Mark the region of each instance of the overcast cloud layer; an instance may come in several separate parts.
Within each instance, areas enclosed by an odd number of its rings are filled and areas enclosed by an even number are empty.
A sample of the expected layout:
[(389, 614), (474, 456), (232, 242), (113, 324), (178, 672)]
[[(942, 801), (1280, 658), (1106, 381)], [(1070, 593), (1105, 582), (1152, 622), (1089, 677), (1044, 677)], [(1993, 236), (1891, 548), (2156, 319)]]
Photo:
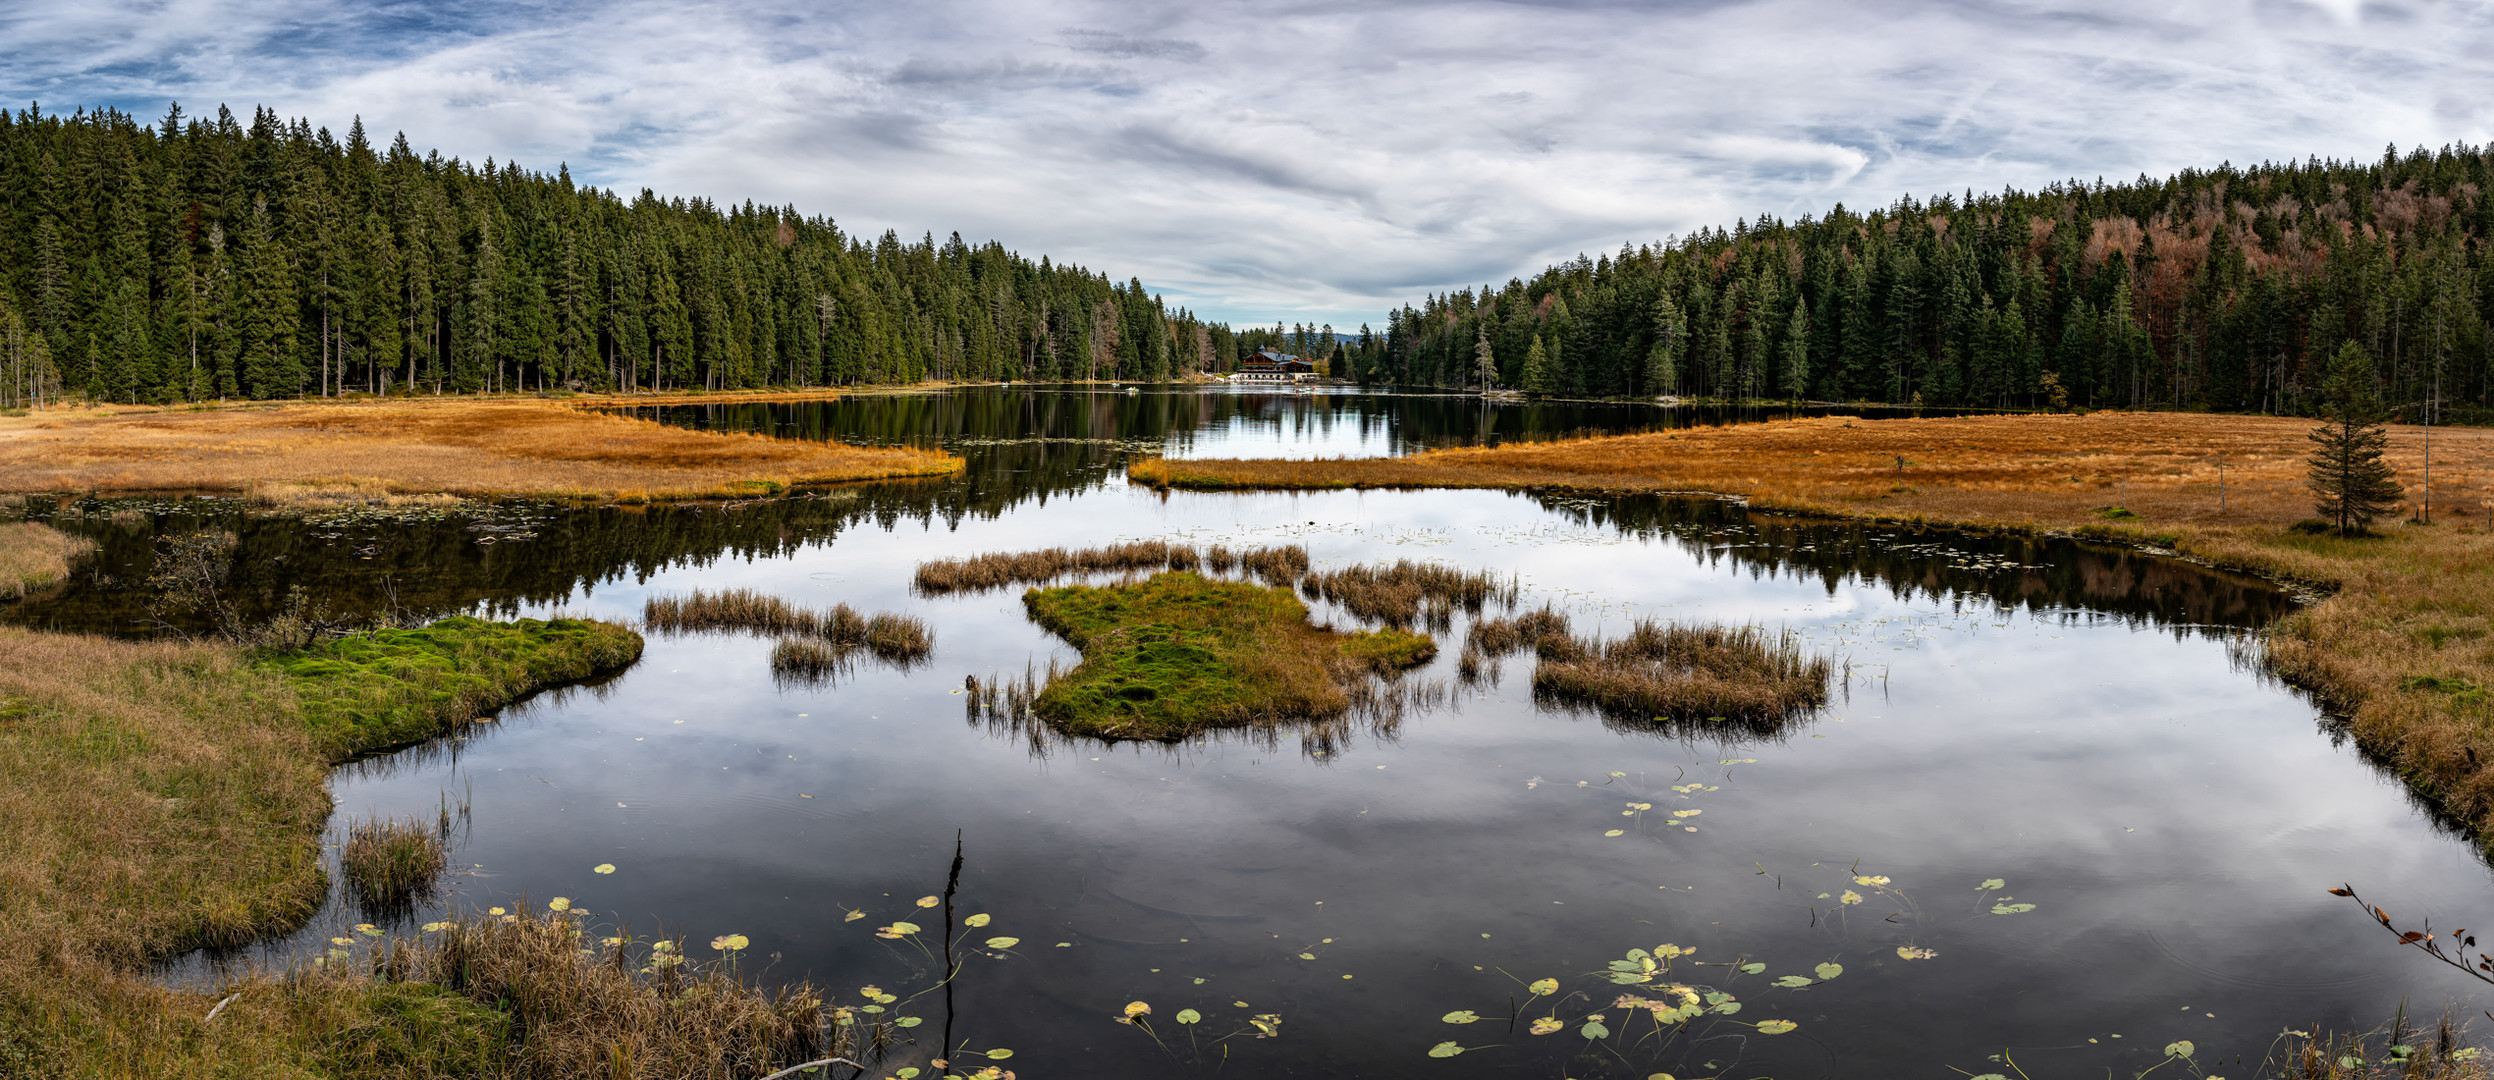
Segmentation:
[(858, 232), (960, 233), (1143, 280), (1206, 315), (1248, 323), (1304, 319), (1353, 326), (1423, 292), (1525, 275), (1554, 260), (1755, 216), (1885, 204), (1896, 197), (2317, 155), (2374, 158), (2385, 144), (2483, 143), (2494, 128), (2494, 5), (2466, 0), (2398, 5), (2342, 0), (2235, 2), (1606, 2), (1207, 3), (942, 0), (911, 5), (789, 2), (314, 3), (309, 0), (17, 0), (0, 12), (0, 91), (56, 109), (111, 104), (152, 119), (174, 98), (194, 112), (266, 104), (342, 132), (357, 113), (375, 130), (476, 161), (490, 155), (622, 190), (794, 205)]

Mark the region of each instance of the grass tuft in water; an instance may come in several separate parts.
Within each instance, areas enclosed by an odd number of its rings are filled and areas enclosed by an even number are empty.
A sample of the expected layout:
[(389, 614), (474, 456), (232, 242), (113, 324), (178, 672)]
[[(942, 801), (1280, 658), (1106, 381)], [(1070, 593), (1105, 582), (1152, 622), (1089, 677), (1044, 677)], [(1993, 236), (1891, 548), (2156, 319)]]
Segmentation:
[(371, 819), (350, 823), (340, 859), (342, 873), (357, 904), (369, 912), (395, 913), (407, 911), (419, 899), (430, 898), (447, 863), (448, 847), (442, 834), (414, 819)]
[[(644, 622), (650, 629), (670, 633), (690, 633), (747, 631), (784, 637), (773, 658), (774, 671), (793, 672), (803, 667), (804, 650), (794, 648), (801, 643), (842, 652), (862, 647), (887, 662), (906, 665), (923, 659), (932, 652), (932, 632), (921, 618), (891, 613), (862, 615), (844, 603), (825, 610), (797, 607), (777, 597), (747, 589), (730, 589), (714, 593), (696, 589), (682, 597), (653, 597), (644, 603)], [(782, 653), (786, 651), (790, 664), (782, 665)]]
[(1808, 655), (1791, 632), (1770, 636), (1758, 627), (1696, 626), (1638, 620), (1625, 638), (1607, 642), (1549, 633), (1539, 639), (1540, 660), (1532, 680), (1536, 699), (1567, 706), (1590, 706), (1614, 717), (1776, 726), (1825, 706), (1832, 666), (1827, 658)]
[(1450, 628), (1453, 609), (1477, 615), (1491, 601), (1510, 606), (1516, 601), (1517, 587), (1512, 581), (1502, 584), (1494, 573), (1468, 572), (1440, 565), (1399, 560), (1388, 566), (1354, 566), (1309, 575), (1299, 586), (1307, 596), (1333, 601), (1355, 617), (1399, 627), (1421, 622), (1436, 630)]

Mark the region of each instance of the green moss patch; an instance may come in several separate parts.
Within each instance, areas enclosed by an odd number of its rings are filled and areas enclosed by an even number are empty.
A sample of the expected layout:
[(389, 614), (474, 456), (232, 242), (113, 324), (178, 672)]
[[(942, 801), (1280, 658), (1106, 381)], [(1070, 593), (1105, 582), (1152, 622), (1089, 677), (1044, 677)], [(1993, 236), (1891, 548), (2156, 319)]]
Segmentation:
[(637, 660), (643, 646), (639, 635), (621, 626), (586, 619), (526, 620), (503, 623), (456, 616), (419, 629), (380, 630), (333, 640), (300, 650), (261, 652), (255, 659), (285, 676), (300, 698), (303, 722), (332, 754), (342, 757), (427, 739), (547, 687), (614, 671)]
[(1031, 706), (1040, 717), (1070, 733), (1121, 739), (1175, 739), (1208, 728), (1331, 716), (1349, 708), (1348, 683), (1372, 670), (1398, 670), (1429, 660), (1436, 644), (1423, 635), (1391, 630), (1349, 634), (1310, 624), (1306, 607), (1289, 589), (1215, 580), (1184, 571), (1161, 573), (1139, 583), (1100, 587), (1076, 586), (1028, 591), (1024, 602), (1033, 619), (1081, 649), (1084, 659), (1075, 669), (1050, 681)]

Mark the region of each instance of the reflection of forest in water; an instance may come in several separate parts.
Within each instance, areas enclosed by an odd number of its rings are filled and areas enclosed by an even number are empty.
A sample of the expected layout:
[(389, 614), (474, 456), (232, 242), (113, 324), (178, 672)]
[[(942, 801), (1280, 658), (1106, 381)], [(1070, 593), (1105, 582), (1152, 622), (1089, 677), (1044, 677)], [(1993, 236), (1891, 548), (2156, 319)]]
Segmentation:
[(975, 387), (936, 393), (869, 394), (831, 400), (659, 406), (621, 410), (680, 426), (867, 445), (940, 447), (965, 455), (977, 473), (984, 455), (1017, 446), (1042, 447), (1078, 460), (1080, 469), (1104, 469), (1121, 464), (1126, 453), (1186, 454), (1235, 432), (1250, 432), (1260, 445), (1239, 448), (1241, 456), (1265, 456), (1276, 441), (1318, 443), (1347, 452), (1399, 454), (1425, 448), (1686, 428), (1840, 413), (1859, 416), (1954, 415), (1952, 410), (1916, 412), (1875, 406), (1673, 405), (1631, 401), (1501, 400), (1461, 394), (1374, 391), (1293, 393), (1244, 388), (1206, 390), (1191, 386), (1128, 392), (1100, 389)]
[[(526, 605), (560, 603), (612, 581), (643, 581), (664, 568), (784, 556), (855, 529), (1000, 517), (1026, 498), (1042, 500), (1064, 489), (1027, 472), (1000, 468), (994, 476), (863, 485), (779, 499), (730, 503), (580, 508), (530, 503), (493, 504), (473, 513), (418, 512), (288, 516), (251, 513), (231, 499), (30, 501), (28, 514), (97, 541), (99, 551), (71, 580), (13, 607), (11, 621), (65, 630), (145, 634), (156, 538), (205, 528), (231, 531), (238, 539), (224, 596), (248, 620), (276, 612), (297, 584), (339, 618), (360, 619), (394, 610), (419, 619), (469, 611), (508, 616)], [(1572, 521), (1673, 542), (1711, 562), (1727, 560), (1756, 574), (1806, 574), (1823, 578), (1831, 593), (1847, 578), (1877, 580), (1898, 594), (1943, 594), (2009, 608), (2086, 610), (2178, 627), (2260, 625), (2290, 610), (2292, 598), (2264, 581), (2136, 552), (2052, 538), (1972, 536), (1880, 525), (1810, 521), (1758, 513), (1729, 501), (1639, 495), (1607, 498), (1529, 494), (1515, 497)], [(1035, 470), (1076, 457), (1040, 447), (1001, 447), (986, 465), (1029, 459)]]

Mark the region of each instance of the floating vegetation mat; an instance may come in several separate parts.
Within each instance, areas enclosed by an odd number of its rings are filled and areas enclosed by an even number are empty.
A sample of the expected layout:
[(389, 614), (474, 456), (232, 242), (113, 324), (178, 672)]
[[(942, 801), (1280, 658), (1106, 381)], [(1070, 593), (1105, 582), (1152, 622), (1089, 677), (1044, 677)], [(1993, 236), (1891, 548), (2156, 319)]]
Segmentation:
[(1157, 541), (1136, 541), (1087, 549), (1052, 548), (1020, 553), (991, 553), (959, 559), (935, 560), (919, 565), (914, 584), (923, 595), (934, 595), (1048, 583), (1080, 574), (1199, 569), (1208, 565), (1215, 572), (1226, 573), (1235, 567), (1278, 585), (1294, 582), (1308, 569), (1308, 556), (1303, 547), (1257, 548), (1238, 553), (1216, 545), (1206, 557), (1191, 546)]
[(1826, 657), (1808, 655), (1790, 631), (1772, 635), (1757, 627), (1730, 628), (1718, 625), (1687, 625), (1638, 620), (1626, 637), (1609, 641), (1573, 637), (1545, 626), (1535, 642), (1540, 659), (1532, 679), (1536, 700), (1565, 707), (1592, 707), (1613, 718), (1681, 723), (1741, 724), (1764, 734), (1826, 705), (1832, 665)]
[(1176, 740), (1203, 730), (1345, 717), (1398, 718), (1411, 703), (1427, 704), (1432, 691), (1395, 685), (1396, 676), (1435, 657), (1436, 643), (1425, 636), (1393, 628), (1347, 633), (1309, 623), (1307, 608), (1288, 588), (1206, 578), (1192, 571), (1167, 571), (1140, 582), (1107, 586), (1071, 586), (1028, 592), (1024, 602), (1033, 619), (1083, 650), (1083, 661), (1069, 672), (1051, 668), (1044, 683), (1028, 671), (1020, 682), (967, 680), (970, 714), (1010, 723), (1037, 717), (1065, 733), (1108, 739)]

